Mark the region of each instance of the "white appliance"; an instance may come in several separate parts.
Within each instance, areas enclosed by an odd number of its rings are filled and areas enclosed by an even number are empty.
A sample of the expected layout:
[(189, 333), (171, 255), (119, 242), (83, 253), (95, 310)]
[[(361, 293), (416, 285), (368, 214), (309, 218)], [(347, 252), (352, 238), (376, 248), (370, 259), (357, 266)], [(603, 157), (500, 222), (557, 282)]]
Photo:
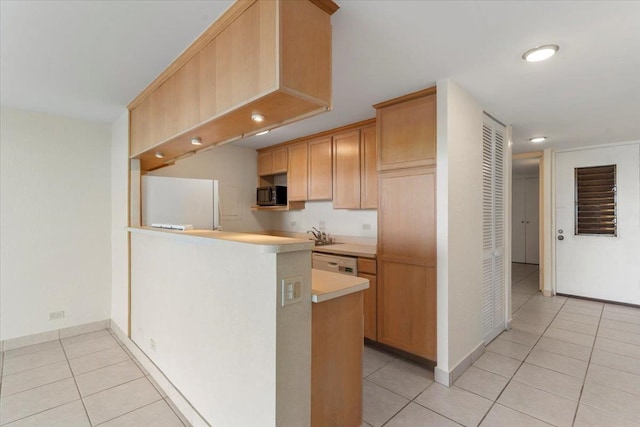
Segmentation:
[(357, 258), (351, 257), (316, 253), (314, 252), (312, 256), (312, 268), (322, 270), (348, 275), (357, 276)]
[(142, 179), (141, 198), (142, 226), (162, 225), (166, 228), (183, 229), (190, 228), (212, 230), (220, 229), (220, 216), (218, 190), (218, 180), (165, 177), (144, 175)]

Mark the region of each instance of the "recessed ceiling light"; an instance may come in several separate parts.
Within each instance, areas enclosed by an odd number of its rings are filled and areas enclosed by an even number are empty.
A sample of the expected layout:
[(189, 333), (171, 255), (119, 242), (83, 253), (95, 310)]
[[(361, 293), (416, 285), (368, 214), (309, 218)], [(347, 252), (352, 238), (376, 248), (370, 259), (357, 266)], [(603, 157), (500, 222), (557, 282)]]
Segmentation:
[(264, 120), (264, 116), (259, 114), (252, 114), (251, 119), (255, 122), (263, 122)]
[(196, 138), (198, 137), (191, 139), (191, 144), (195, 146), (200, 146), (202, 145), (202, 141), (201, 138)]
[(554, 44), (553, 44), (539, 46), (528, 50), (522, 55), (523, 59), (529, 62), (537, 62), (545, 60), (553, 56), (559, 50), (559, 46)]
[(547, 138), (548, 137), (541, 136), (539, 137), (534, 137), (529, 139), (530, 142), (535, 143), (539, 143), (544, 142)]
[(258, 136), (263, 135), (268, 133), (271, 131), (269, 130), (266, 130), (259, 132), (255, 135)]
[(161, 152), (156, 152), (155, 155), (156, 158), (160, 159), (164, 158), (164, 154)]

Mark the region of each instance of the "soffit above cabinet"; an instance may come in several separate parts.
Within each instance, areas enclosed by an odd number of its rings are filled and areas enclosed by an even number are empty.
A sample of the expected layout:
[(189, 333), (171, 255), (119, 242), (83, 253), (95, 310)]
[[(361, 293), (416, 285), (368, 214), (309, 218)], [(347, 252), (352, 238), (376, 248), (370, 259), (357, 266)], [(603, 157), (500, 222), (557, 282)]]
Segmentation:
[[(142, 170), (157, 169), (192, 154), (329, 110), (331, 106), (331, 29), (330, 14), (339, 8), (332, 0), (239, 0), (234, 4), (130, 104), (130, 156), (141, 161)], [(254, 113), (265, 117), (260, 123), (251, 120)], [(192, 138), (200, 138), (202, 143), (198, 147), (191, 144)]]

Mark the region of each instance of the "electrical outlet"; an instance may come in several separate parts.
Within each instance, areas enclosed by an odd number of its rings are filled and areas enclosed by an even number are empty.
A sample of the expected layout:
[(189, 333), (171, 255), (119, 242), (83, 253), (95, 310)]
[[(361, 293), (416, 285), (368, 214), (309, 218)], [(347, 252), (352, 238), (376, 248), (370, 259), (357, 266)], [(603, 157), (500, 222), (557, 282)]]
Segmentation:
[(54, 320), (61, 319), (65, 317), (65, 312), (63, 311), (58, 311), (56, 312), (50, 312), (49, 315), (49, 320)]
[(138, 331), (139, 339), (144, 339), (144, 332), (142, 328), (138, 328)]
[(154, 351), (156, 351), (156, 343), (154, 339), (150, 339), (150, 348)]
[(321, 221), (323, 220), (319, 221), (319, 229), (323, 231), (325, 230), (326, 226), (326, 225), (325, 221)]
[(290, 224), (291, 227), (295, 227), (297, 226), (297, 222), (295, 221), (291, 221)]
[(300, 302), (302, 301), (302, 283), (303, 279), (300, 275), (296, 277), (293, 277), (282, 279), (282, 286), (281, 290), (282, 296), (282, 306)]
[(371, 224), (362, 224), (362, 230), (370, 230), (371, 228)]

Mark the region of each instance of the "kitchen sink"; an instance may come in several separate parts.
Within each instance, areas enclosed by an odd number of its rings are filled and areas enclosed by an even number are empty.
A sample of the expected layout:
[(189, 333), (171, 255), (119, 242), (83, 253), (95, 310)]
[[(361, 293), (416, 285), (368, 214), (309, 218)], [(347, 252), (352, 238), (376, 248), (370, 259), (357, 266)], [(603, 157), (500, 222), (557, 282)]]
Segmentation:
[(337, 245), (341, 244), (343, 243), (335, 242), (329, 242), (315, 241), (315, 246), (320, 246)]

